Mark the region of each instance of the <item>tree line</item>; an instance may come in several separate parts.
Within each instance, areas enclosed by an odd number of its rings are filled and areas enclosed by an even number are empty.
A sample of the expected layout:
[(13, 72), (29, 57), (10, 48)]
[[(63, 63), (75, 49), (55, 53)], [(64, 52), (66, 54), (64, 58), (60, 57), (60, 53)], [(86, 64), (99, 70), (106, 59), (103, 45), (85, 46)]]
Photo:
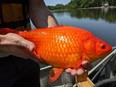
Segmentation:
[(95, 7), (108, 6), (116, 6), (116, 0), (72, 0), (67, 4), (65, 5), (61, 4), (57, 4), (54, 6), (48, 6), (48, 8), (52, 10), (55, 9), (73, 9), (82, 8)]

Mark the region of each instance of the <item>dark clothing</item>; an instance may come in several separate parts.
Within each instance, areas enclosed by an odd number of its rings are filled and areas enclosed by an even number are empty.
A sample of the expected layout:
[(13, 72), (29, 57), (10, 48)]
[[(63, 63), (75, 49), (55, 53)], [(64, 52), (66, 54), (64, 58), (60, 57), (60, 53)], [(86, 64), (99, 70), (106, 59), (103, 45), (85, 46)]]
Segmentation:
[[(19, 58), (13, 56), (9, 56), (5, 58), (0, 58), (0, 87), (40, 87), (39, 79), (40, 69), (39, 64), (38, 64), (31, 60), (27, 60)], [(28, 15), (27, 12), (28, 14), (27, 3), (28, 5), (28, 0), (0, 0), (0, 25), (1, 29), (2, 27), (6, 28), (4, 27), (20, 30), (28, 30), (32, 29), (30, 27)]]
[(39, 82), (39, 74), (40, 74), (39, 72), (40, 68), (39, 70), (39, 65), (34, 62), (35, 61), (30, 60), (26, 60), (19, 58), (17, 58), (13, 56), (8, 56), (10, 57), (2, 58), (0, 60), (0, 87), (40, 87)]

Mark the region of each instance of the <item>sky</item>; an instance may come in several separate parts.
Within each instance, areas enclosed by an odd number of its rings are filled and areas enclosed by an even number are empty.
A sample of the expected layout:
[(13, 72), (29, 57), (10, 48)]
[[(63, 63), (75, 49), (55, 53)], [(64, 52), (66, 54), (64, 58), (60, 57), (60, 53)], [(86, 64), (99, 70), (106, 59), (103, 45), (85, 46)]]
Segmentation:
[(71, 1), (69, 0), (44, 0), (44, 1), (46, 4), (47, 5), (55, 6), (57, 4), (64, 4), (64, 5), (68, 3), (69, 2)]

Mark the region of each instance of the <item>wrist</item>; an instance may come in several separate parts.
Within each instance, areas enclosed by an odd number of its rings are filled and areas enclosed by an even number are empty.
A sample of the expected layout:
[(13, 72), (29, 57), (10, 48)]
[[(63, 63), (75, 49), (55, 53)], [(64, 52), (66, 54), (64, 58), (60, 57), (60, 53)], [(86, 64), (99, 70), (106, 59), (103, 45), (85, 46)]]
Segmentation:
[[(0, 35), (0, 46), (2, 45), (2, 42), (3, 42), (5, 35)], [(1, 48), (1, 47), (0, 47)]]
[(2, 43), (4, 39), (5, 35), (0, 35), (0, 58), (8, 56), (8, 55), (10, 55), (5, 52), (4, 51), (4, 45), (3, 47)]
[(4, 35), (0, 35), (0, 43), (1, 41), (4, 37)]
[(5, 41), (4, 42), (5, 38), (6, 35), (0, 35), (0, 52), (4, 51), (4, 44), (3, 44)]

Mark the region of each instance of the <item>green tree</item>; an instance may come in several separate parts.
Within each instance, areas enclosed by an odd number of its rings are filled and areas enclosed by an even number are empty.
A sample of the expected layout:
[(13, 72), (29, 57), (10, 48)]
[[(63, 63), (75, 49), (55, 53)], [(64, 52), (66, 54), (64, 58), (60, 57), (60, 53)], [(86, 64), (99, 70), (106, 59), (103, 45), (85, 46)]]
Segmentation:
[(107, 3), (111, 6), (116, 6), (116, 0), (71, 0), (68, 4), (64, 5), (62, 4), (58, 4), (54, 6), (48, 6), (48, 8), (52, 10), (55, 9), (73, 9), (82, 8), (95, 7), (99, 7), (103, 5), (105, 3)]
[(56, 4), (55, 7), (55, 9), (64, 9), (64, 5), (62, 4)]

